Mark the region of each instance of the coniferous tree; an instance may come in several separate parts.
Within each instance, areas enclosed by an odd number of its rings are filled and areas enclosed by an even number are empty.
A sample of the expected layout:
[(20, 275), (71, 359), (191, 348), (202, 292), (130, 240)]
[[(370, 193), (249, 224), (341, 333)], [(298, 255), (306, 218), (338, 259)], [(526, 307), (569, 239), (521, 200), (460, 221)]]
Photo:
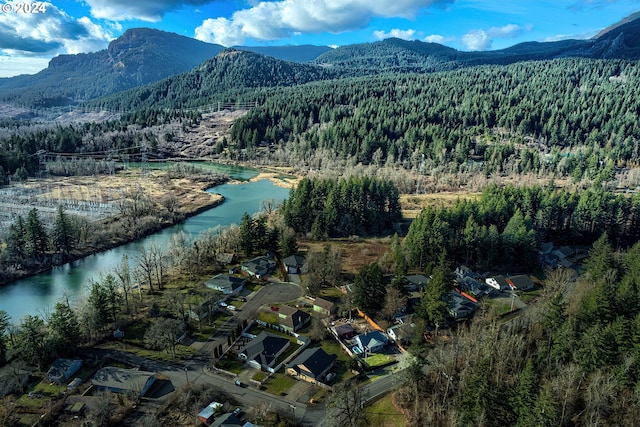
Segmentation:
[(39, 216), (37, 208), (34, 208), (29, 211), (25, 227), (25, 246), (27, 255), (35, 259), (40, 259), (45, 253), (48, 247), (49, 239), (46, 229)]
[(74, 247), (74, 235), (73, 224), (67, 213), (65, 212), (63, 207), (60, 204), (57, 209), (55, 221), (51, 237), (54, 249), (62, 252), (66, 255), (68, 255)]
[(377, 263), (373, 263), (361, 267), (354, 280), (354, 293), (353, 300), (357, 307), (361, 309), (366, 315), (375, 316), (383, 307), (386, 294), (386, 286), (382, 271)]

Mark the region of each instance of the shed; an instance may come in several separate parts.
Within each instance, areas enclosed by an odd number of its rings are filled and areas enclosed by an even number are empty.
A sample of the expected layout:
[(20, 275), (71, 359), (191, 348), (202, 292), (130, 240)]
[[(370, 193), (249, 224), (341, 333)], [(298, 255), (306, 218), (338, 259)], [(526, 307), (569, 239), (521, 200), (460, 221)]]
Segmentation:
[(206, 424), (210, 424), (214, 419), (216, 410), (221, 409), (223, 405), (220, 402), (212, 402), (199, 412), (197, 416), (199, 420)]

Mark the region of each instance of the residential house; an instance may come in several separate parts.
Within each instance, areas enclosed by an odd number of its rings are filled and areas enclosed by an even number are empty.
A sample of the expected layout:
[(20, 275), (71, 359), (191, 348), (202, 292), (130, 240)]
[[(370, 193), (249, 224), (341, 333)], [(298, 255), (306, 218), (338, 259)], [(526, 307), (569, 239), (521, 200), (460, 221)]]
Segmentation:
[(387, 329), (387, 333), (390, 338), (396, 342), (402, 344), (406, 344), (410, 342), (415, 330), (415, 323), (402, 323), (390, 327)]
[(525, 291), (533, 289), (535, 285), (527, 275), (518, 275), (507, 278), (507, 282), (514, 288), (516, 289)]
[(500, 275), (492, 277), (489, 277), (485, 279), (485, 283), (493, 288), (497, 289), (498, 290), (507, 290), (511, 289), (511, 287), (504, 276)]
[(426, 276), (421, 274), (417, 274), (413, 275), (408, 275), (404, 276), (405, 284), (405, 289), (409, 292), (423, 291), (430, 279)]
[(303, 257), (296, 255), (292, 255), (283, 259), (283, 265), (286, 270), (288, 274), (301, 274), (303, 266), (305, 261)]
[(346, 340), (352, 339), (356, 334), (351, 324), (346, 323), (346, 324), (337, 325), (332, 327), (332, 330), (339, 339)]
[(466, 277), (470, 277), (474, 278), (478, 275), (472, 271), (469, 267), (462, 265), (461, 265), (457, 267), (455, 271), (455, 275), (458, 279), (462, 279)]
[(448, 306), (448, 311), (449, 315), (455, 319), (465, 319), (470, 317), (474, 314), (478, 307), (478, 305), (463, 295), (453, 290), (449, 291), (448, 298), (449, 305)]
[(63, 384), (67, 383), (70, 378), (79, 370), (82, 365), (82, 360), (72, 359), (57, 358), (53, 363), (49, 369), (47, 373), (48, 381), (52, 383)]
[(327, 316), (332, 316), (335, 312), (336, 308), (334, 303), (319, 297), (316, 297), (313, 304), (313, 310)]
[(141, 397), (145, 396), (155, 381), (156, 377), (155, 373), (130, 369), (125, 369), (113, 367), (106, 367), (97, 371), (92, 380), (93, 386), (100, 390), (110, 391), (116, 393), (134, 393)]
[(563, 246), (556, 249), (552, 251), (552, 254), (556, 256), (559, 259), (564, 259), (572, 256), (575, 252), (573, 249), (567, 246)]
[(207, 281), (205, 284), (206, 287), (219, 291), (226, 295), (238, 295), (242, 290), (248, 279), (236, 277), (225, 274), (218, 274)]
[(218, 411), (222, 409), (223, 404), (218, 402), (212, 402), (206, 407), (199, 412), (197, 416), (200, 421), (208, 425), (214, 420), (215, 414)]
[(277, 360), (291, 345), (291, 341), (287, 338), (263, 331), (259, 333), (256, 337), (246, 344), (243, 349), (239, 352), (238, 356), (241, 360), (245, 360), (252, 368), (259, 369), (263, 369), (272, 373)]
[(242, 263), (241, 267), (242, 271), (246, 273), (259, 279), (264, 276), (272, 272), (276, 267), (276, 263), (272, 257), (268, 256), (259, 256), (243, 263)]
[(216, 261), (224, 265), (232, 264), (236, 262), (236, 258), (235, 254), (231, 253), (220, 253), (216, 255)]
[(354, 342), (359, 349), (364, 353), (366, 351), (372, 353), (381, 351), (388, 342), (388, 338), (381, 332), (376, 330), (359, 335), (355, 337)]
[(237, 427), (245, 425), (237, 416), (232, 413), (224, 413), (214, 420), (210, 427)]
[(287, 365), (286, 373), (290, 375), (311, 383), (323, 382), (332, 367), (336, 364), (337, 356), (333, 354), (328, 354), (320, 348), (310, 348), (305, 350)]
[(279, 318), (279, 324), (286, 330), (290, 332), (296, 332), (307, 324), (311, 321), (311, 315), (301, 310), (287, 305), (284, 305), (279, 308), (278, 314)]
[(458, 281), (459, 287), (466, 292), (472, 295), (476, 298), (479, 298), (485, 295), (490, 295), (492, 291), (495, 291), (495, 289), (489, 287), (485, 284), (471, 277), (468, 276), (463, 278)]

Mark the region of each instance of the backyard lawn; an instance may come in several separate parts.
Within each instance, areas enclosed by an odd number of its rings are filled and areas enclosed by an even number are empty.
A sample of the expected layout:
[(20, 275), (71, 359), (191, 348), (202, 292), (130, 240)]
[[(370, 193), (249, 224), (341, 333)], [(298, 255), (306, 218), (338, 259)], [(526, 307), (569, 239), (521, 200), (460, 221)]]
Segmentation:
[(372, 369), (386, 365), (391, 363), (395, 361), (394, 357), (384, 354), (375, 353), (370, 355), (362, 359), (369, 368)]

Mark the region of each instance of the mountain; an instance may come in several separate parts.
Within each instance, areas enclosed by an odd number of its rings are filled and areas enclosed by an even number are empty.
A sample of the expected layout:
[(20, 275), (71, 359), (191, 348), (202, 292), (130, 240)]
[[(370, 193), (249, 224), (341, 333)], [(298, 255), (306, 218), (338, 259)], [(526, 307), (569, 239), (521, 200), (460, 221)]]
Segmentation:
[(236, 46), (235, 49), (248, 51), (275, 58), (287, 61), (296, 62), (308, 62), (316, 59), (320, 55), (333, 49), (327, 46), (305, 45), (288, 45), (286, 46)]
[(321, 54), (314, 62), (320, 65), (337, 67), (353, 74), (361, 75), (384, 71), (393, 72), (421, 72), (444, 71), (463, 67), (487, 64), (500, 64), (505, 65), (521, 61), (550, 59), (568, 57), (581, 57), (595, 59), (640, 59), (640, 11), (607, 28), (590, 40), (568, 40), (549, 42), (525, 42), (502, 50), (471, 52), (460, 51), (437, 44), (418, 41), (409, 41), (391, 38), (376, 42), (344, 46)]
[(87, 103), (87, 105), (120, 111), (132, 111), (145, 108), (167, 108), (171, 109), (196, 107), (221, 101), (232, 101), (255, 88), (299, 85), (313, 81), (330, 79), (336, 77), (335, 73), (322, 67), (285, 61), (251, 52), (229, 48), (221, 52), (213, 58), (206, 61), (192, 70), (151, 84)]
[(60, 55), (51, 60), (47, 68), (34, 75), (25, 75), (0, 79), (0, 100), (29, 107), (46, 107), (71, 104), (143, 85), (189, 70), (223, 50), (222, 46), (207, 43), (175, 34), (147, 28), (129, 29), (120, 37), (110, 43), (107, 49), (92, 53), (72, 55)]

